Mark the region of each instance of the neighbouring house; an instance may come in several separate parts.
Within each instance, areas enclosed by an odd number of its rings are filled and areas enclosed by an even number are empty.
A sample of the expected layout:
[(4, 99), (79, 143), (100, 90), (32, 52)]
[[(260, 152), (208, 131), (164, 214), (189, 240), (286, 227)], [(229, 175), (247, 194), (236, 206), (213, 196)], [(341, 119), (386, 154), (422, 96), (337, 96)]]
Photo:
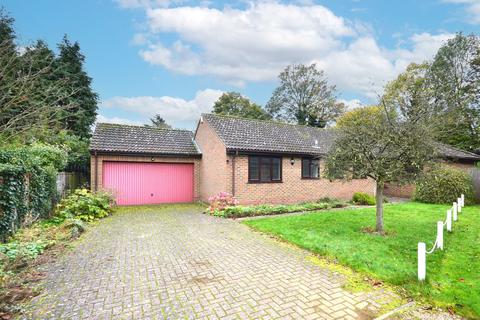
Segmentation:
[[(374, 195), (376, 183), (370, 179), (356, 179), (349, 181), (333, 181), (321, 177), (323, 161), (335, 138), (332, 131), (312, 127), (210, 114), (203, 114), (198, 123), (195, 133), (186, 130), (166, 129), (101, 123), (97, 125), (91, 141), (91, 185), (94, 190), (106, 189), (114, 193), (120, 205), (205, 201), (211, 196), (223, 191), (231, 193), (243, 204), (266, 203), (291, 203), (316, 200), (326, 197), (350, 199), (354, 192), (364, 192)], [(441, 151), (445, 158), (461, 166), (472, 166), (480, 157), (449, 147), (443, 147)]]

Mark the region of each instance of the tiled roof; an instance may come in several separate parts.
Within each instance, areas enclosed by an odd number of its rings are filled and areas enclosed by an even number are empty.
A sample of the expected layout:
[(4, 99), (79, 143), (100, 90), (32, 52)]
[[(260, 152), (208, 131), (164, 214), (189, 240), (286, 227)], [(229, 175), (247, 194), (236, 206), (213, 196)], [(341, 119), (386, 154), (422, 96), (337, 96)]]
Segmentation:
[(210, 114), (202, 114), (203, 119), (207, 121), (216, 132), (224, 143), (228, 150), (232, 150), (258, 152), (276, 152), (294, 154), (324, 155), (333, 143), (334, 135), (333, 131), (306, 126), (288, 124), (272, 121), (265, 121)]
[(480, 161), (480, 155), (459, 149), (452, 146), (447, 145), (443, 144), (439, 144), (438, 149), (439, 153), (444, 156), (443, 157), (447, 158), (456, 159), (471, 160), (475, 160)]
[[(220, 138), (224, 143), (228, 151), (261, 152), (270, 152), (292, 154), (321, 155), (327, 154), (335, 139), (335, 133), (331, 130), (305, 126), (288, 124), (272, 121), (257, 120), (228, 116), (209, 114), (203, 114), (202, 116), (217, 133)], [(474, 160), (480, 160), (480, 156), (439, 143), (439, 152), (444, 158)]]
[(201, 155), (193, 140), (193, 132), (187, 130), (167, 129), (162, 129), (150, 127), (102, 123), (98, 123), (93, 134), (90, 145), (90, 151), (121, 153), (156, 154), (161, 155)]

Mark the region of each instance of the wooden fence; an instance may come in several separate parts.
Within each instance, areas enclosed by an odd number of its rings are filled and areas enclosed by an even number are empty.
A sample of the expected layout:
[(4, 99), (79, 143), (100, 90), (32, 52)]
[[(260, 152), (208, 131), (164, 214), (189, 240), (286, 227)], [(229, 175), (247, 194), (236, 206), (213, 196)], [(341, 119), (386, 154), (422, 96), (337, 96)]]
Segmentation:
[(84, 187), (88, 187), (89, 182), (88, 179), (88, 173), (84, 172), (60, 172), (57, 176), (57, 191), (60, 193), (62, 197), (66, 194), (75, 189)]
[(472, 177), (475, 195), (476, 199), (479, 200), (480, 200), (480, 168), (472, 168), (470, 171), (470, 173)]

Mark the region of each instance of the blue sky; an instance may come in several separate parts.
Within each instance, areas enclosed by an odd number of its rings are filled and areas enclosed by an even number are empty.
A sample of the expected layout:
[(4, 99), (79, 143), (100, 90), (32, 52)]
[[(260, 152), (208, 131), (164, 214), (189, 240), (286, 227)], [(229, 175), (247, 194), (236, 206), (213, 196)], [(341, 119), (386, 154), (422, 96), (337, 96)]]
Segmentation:
[(200, 112), (209, 112), (214, 101), (225, 91), (239, 91), (261, 105), (266, 103), (276, 85), (276, 76), (287, 65), (293, 63), (315, 63), (325, 71), (331, 83), (337, 86), (339, 98), (351, 106), (373, 103), (387, 81), (391, 80), (411, 62), (419, 62), (431, 58), (441, 44), (456, 32), (480, 32), (480, 0), (419, 0), (387, 1), (381, 0), (221, 1), (155, 0), (93, 0), (71, 1), (45, 0), (40, 1), (2, 0), (0, 2), (15, 19), (19, 45), (27, 45), (38, 39), (44, 39), (54, 48), (66, 33), (71, 40), (79, 42), (86, 57), (86, 68), (92, 78), (94, 89), (101, 97), (99, 121), (105, 121), (138, 124), (145, 123), (157, 112), (176, 127), (193, 128)]

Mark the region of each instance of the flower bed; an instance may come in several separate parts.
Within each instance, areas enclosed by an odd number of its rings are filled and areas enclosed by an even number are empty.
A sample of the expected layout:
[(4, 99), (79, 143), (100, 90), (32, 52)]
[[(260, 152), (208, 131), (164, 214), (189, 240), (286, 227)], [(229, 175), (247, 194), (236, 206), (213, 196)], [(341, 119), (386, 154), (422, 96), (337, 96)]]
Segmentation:
[[(249, 217), (265, 215), (274, 215), (278, 214), (308, 211), (320, 210), (334, 208), (339, 208), (347, 206), (347, 203), (334, 199), (325, 198), (316, 202), (312, 202), (288, 205), (258, 205), (248, 206), (234, 205), (218, 206), (218, 202), (211, 205), (207, 211), (210, 215), (227, 218), (234, 218)], [(238, 203), (232, 200), (232, 196), (228, 195), (227, 197), (231, 203)], [(225, 193), (222, 197), (225, 198)]]

